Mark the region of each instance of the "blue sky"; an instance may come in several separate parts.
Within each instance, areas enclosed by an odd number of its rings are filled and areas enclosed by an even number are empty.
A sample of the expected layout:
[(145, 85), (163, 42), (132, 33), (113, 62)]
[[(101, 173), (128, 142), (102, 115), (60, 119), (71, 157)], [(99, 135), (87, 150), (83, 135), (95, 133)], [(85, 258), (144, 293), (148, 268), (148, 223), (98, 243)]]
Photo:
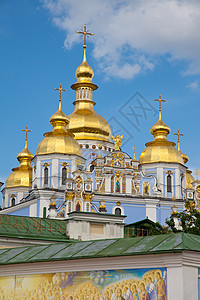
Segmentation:
[[(136, 156), (138, 158), (146, 142), (151, 141), (150, 127), (157, 121), (157, 114), (158, 104), (153, 101), (160, 93), (166, 101), (162, 106), (162, 114), (164, 122), (172, 129), (168, 139), (176, 142), (176, 137), (172, 134), (179, 129), (185, 135), (181, 139), (181, 150), (189, 156), (188, 167), (193, 170), (200, 167), (199, 154), (200, 141), (199, 137), (200, 56), (199, 23), (200, 5), (199, 1), (154, 0), (150, 1), (145, 0), (103, 1), (60, 0), (54, 1), (0, 0), (0, 38), (1, 126), (1, 146), (0, 179), (4, 183), (12, 168), (18, 166), (16, 156), (24, 147), (25, 135), (21, 131), (27, 124), (32, 131), (28, 140), (29, 149), (35, 154), (36, 149), (45, 132), (52, 129), (48, 119), (58, 109), (58, 93), (53, 90), (61, 84), (67, 91), (63, 96), (62, 107), (64, 112), (69, 115), (72, 111), (76, 93), (69, 87), (76, 81), (75, 70), (82, 60), (83, 51), (82, 47), (83, 41), (80, 35), (76, 35), (76, 30), (81, 30), (85, 22), (94, 36), (89, 38), (87, 44), (87, 59), (95, 73), (93, 81), (100, 87), (94, 92), (95, 108), (97, 112), (109, 120), (114, 132), (119, 132), (125, 136), (123, 150), (132, 155), (132, 145), (137, 145)], [(141, 104), (146, 109), (141, 111)], [(133, 110), (138, 116), (133, 116)]]

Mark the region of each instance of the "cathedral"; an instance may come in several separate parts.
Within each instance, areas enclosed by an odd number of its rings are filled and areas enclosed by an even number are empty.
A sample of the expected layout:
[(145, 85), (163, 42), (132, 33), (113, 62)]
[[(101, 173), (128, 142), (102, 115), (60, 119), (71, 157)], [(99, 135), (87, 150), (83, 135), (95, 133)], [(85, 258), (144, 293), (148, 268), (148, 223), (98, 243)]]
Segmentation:
[(93, 81), (94, 73), (86, 58), (86, 37), (89, 33), (85, 30), (81, 32), (84, 36), (83, 60), (75, 72), (76, 82), (70, 86), (76, 92), (76, 99), (74, 103), (74, 111), (68, 116), (62, 111), (61, 102), (62, 92), (67, 91), (61, 87), (55, 88), (59, 93), (58, 110), (48, 119), (53, 129), (46, 133), (37, 147), (35, 156), (28, 150), (27, 135), (30, 131), (27, 126), (24, 130), (26, 134), (25, 147), (17, 156), (20, 165), (12, 169), (12, 173), (8, 177), (2, 190), (3, 198), (3, 207), (0, 214), (29, 217), (52, 218), (63, 220), (68, 218), (70, 213), (77, 212), (104, 213), (111, 215), (126, 216), (125, 223), (132, 223), (146, 218), (164, 224), (172, 211), (183, 211), (186, 198), (198, 207), (200, 186), (198, 180), (195, 180), (187, 166), (188, 159), (187, 155), (181, 152), (179, 138), (181, 134), (178, 129), (176, 134), (178, 138), (177, 147), (174, 142), (167, 140), (171, 128), (162, 121), (161, 109), (162, 99), (160, 95), (156, 100), (159, 105), (159, 114), (158, 121), (151, 127), (152, 141), (146, 143), (145, 148), (137, 160), (135, 153), (135, 149), (133, 158), (122, 150), (123, 136), (118, 135), (114, 136), (107, 121), (94, 110), (95, 103), (93, 94), (98, 87)]
[(44, 137), (38, 145), (34, 156), (28, 148), (28, 126), (22, 130), (26, 135), (24, 149), (16, 156), (20, 166), (13, 168), (2, 189), (3, 199), (3, 207), (0, 211), (0, 300), (17, 300), (21, 299), (44, 300), (54, 299), (61, 300), (193, 300), (200, 299), (200, 236), (183, 232), (154, 235), (143, 234), (143, 230), (138, 234), (129, 235), (129, 231), (144, 223), (151, 224), (158, 221), (162, 226), (170, 215), (174, 218), (176, 228), (180, 229), (176, 213), (185, 209), (185, 200), (189, 200), (189, 205), (199, 208), (200, 194), (200, 180), (195, 180), (187, 166), (188, 156), (180, 150), (180, 139), (181, 133), (177, 130), (177, 145), (168, 139), (171, 128), (162, 121), (161, 105), (164, 101), (160, 96), (154, 101), (158, 102), (158, 121), (149, 129), (153, 137), (145, 146), (138, 160), (135, 154), (135, 145), (133, 157), (123, 151), (123, 135), (114, 136), (107, 121), (94, 110), (93, 92), (99, 87), (93, 82), (94, 73), (86, 58), (86, 38), (88, 34), (85, 24), (83, 32), (77, 32), (84, 35), (83, 60), (75, 71), (76, 81), (71, 87), (76, 93), (73, 112), (67, 116), (62, 109), (62, 97), (65, 90), (61, 85), (55, 89), (59, 94), (58, 109), (50, 118), (51, 131), (44, 133)]

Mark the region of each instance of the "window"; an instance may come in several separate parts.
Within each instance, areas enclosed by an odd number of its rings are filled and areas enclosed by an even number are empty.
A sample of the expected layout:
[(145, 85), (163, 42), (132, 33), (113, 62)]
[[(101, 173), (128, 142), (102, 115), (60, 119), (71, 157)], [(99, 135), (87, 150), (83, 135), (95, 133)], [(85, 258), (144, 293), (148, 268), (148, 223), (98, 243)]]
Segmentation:
[(48, 185), (48, 169), (46, 166), (44, 169), (44, 185)]
[(93, 172), (94, 168), (94, 165), (91, 165), (90, 168), (90, 172)]
[(15, 204), (15, 200), (14, 196), (11, 200), (11, 206), (14, 206)]
[(167, 192), (172, 192), (172, 181), (170, 173), (168, 176), (167, 174)]
[(67, 171), (66, 167), (63, 167), (62, 170), (62, 185), (65, 185), (67, 177)]
[(46, 211), (47, 213), (47, 208), (45, 207), (43, 207), (43, 218), (46, 218), (46, 213), (47, 215)]
[(183, 194), (183, 176), (181, 176), (181, 194)]
[(121, 209), (120, 208), (116, 208), (115, 211), (116, 216), (117, 215), (121, 215)]

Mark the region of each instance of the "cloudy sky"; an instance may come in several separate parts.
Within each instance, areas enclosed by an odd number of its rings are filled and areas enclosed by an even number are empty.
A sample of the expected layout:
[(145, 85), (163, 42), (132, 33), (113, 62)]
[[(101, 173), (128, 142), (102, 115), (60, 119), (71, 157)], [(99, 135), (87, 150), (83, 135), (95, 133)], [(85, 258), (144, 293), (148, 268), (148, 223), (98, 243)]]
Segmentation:
[(0, 37), (1, 45), (0, 49), (1, 115), (1, 155), (0, 180), (4, 182), (13, 167), (17, 166), (16, 156), (22, 149), (24, 145), (24, 135), (21, 131), (27, 124), (33, 132), (29, 136), (29, 147), (34, 155), (44, 132), (49, 131), (51, 127), (48, 121), (50, 116), (56, 111), (58, 103), (58, 95), (54, 90), (60, 83), (68, 90), (63, 97), (63, 109), (66, 114), (72, 113), (75, 94), (69, 87), (75, 82), (75, 71), (82, 59), (82, 36), (75, 34), (86, 24), (89, 31), (95, 34), (87, 40), (87, 60), (94, 70), (95, 74), (93, 81), (100, 87), (94, 94), (94, 99), (96, 103), (96, 111), (102, 115), (110, 122), (113, 132), (124, 134), (124, 142), (123, 149), (132, 156), (132, 145), (137, 145), (136, 156), (138, 158), (146, 142), (151, 140), (150, 127), (156, 122), (158, 104), (152, 100), (160, 95), (167, 101), (163, 106), (163, 121), (172, 128), (168, 139), (176, 141), (176, 137), (172, 134), (179, 129), (184, 135), (181, 139), (181, 150), (189, 156), (188, 167), (193, 170), (200, 167), (199, 152), (200, 142), (199, 138), (200, 46), (199, 30), (200, 26), (200, 1), (156, 0), (83, 0), (31, 0), (0, 0)]

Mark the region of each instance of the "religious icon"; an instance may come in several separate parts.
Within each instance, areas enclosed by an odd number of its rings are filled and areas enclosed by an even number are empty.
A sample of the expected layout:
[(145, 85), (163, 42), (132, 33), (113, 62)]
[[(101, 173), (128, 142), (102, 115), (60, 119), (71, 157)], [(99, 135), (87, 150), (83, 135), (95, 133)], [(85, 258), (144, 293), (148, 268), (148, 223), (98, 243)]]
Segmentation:
[(144, 183), (143, 188), (143, 194), (145, 195), (149, 195), (149, 185), (146, 181), (146, 183)]
[(118, 192), (120, 192), (120, 183), (118, 179), (116, 181), (116, 187), (115, 191)]

